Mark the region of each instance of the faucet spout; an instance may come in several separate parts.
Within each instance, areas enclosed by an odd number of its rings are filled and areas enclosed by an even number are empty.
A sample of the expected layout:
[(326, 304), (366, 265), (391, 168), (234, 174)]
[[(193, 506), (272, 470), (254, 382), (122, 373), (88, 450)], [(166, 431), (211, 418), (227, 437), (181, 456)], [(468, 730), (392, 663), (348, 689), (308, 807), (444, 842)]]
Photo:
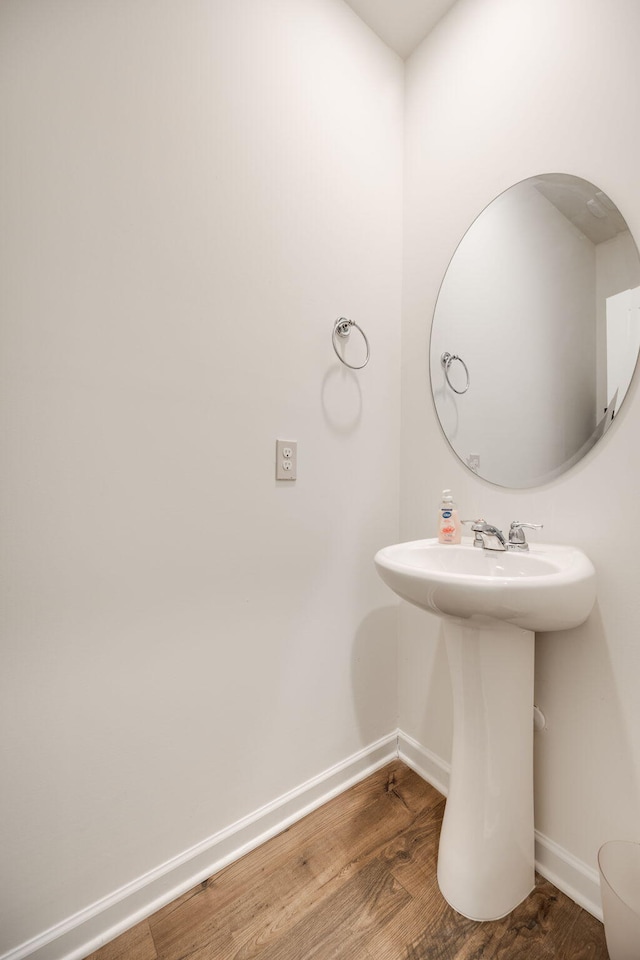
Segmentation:
[(490, 550), (503, 551), (507, 551), (507, 543), (504, 535), (500, 529), (482, 519), (476, 521), (472, 524), (471, 529), (474, 533), (474, 546)]

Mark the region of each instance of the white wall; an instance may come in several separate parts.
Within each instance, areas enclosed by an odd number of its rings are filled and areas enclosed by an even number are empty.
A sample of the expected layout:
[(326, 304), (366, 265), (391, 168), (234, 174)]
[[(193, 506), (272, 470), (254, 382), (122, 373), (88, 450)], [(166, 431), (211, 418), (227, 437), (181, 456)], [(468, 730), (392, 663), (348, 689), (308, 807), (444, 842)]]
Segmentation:
[[(439, 284), (459, 237), (479, 211), (509, 185), (540, 172), (569, 172), (595, 183), (615, 201), (636, 237), (640, 236), (640, 196), (637, 172), (640, 147), (640, 69), (636, 43), (640, 30), (640, 5), (634, 0), (509, 0), (460, 0), (408, 62), (406, 80), (405, 246), (401, 532), (404, 540), (433, 534), (440, 489), (451, 486), (463, 516), (483, 516), (503, 527), (515, 518), (544, 523), (544, 540), (577, 544), (592, 558), (598, 573), (598, 605), (587, 623), (574, 631), (537, 637), (536, 701), (547, 717), (548, 728), (536, 737), (536, 827), (566, 852), (594, 869), (597, 847), (608, 838), (640, 839), (640, 599), (637, 588), (637, 479), (640, 468), (640, 400), (635, 383), (612, 429), (580, 465), (544, 488), (507, 491), (476, 478), (460, 464), (443, 439), (433, 408), (428, 377), (428, 337)], [(451, 701), (446, 659), (436, 620), (404, 606), (402, 613), (400, 677), (400, 726), (445, 763), (450, 757)]]
[[(340, 0), (112, 0), (5, 0), (0, 7), (1, 244), (3, 459), (3, 623), (0, 954), (40, 934), (388, 734), (397, 727), (395, 605), (372, 568), (374, 550), (398, 537), (402, 64)], [(361, 323), (371, 341), (371, 362), (359, 375), (340, 367), (331, 347), (331, 324), (342, 313)], [(297, 483), (275, 485), (275, 437), (299, 440)]]

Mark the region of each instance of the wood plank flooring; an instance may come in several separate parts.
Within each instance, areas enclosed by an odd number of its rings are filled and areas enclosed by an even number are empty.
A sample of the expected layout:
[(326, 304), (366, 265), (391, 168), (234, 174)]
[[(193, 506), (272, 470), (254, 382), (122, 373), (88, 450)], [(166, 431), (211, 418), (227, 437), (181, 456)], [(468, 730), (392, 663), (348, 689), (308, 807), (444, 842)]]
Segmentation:
[(436, 855), (445, 799), (398, 760), (390, 764), (164, 908), (91, 956), (90, 960), (347, 960), (601, 960), (608, 960), (602, 924), (539, 876), (534, 890), (524, 903), (505, 919), (484, 924), (466, 920), (449, 907), (440, 894), (436, 880)]

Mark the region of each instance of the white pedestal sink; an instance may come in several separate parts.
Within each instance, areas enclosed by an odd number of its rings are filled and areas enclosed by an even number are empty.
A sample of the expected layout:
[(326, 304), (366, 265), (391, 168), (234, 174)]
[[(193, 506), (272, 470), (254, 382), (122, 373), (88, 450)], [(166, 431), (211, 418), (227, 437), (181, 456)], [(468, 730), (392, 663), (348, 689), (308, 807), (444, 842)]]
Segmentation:
[(443, 545), (432, 539), (387, 546), (375, 555), (375, 565), (383, 581), (400, 597), (442, 618), (453, 689), (453, 742), (450, 783), (438, 855), (438, 882), (444, 897), (455, 910), (474, 920), (495, 920), (507, 914), (527, 896), (534, 884), (533, 743), (534, 631), (553, 631), (575, 627), (587, 618), (595, 600), (595, 570), (581, 550), (567, 546), (534, 544), (529, 551), (491, 551), (474, 547), (470, 540), (459, 545)]

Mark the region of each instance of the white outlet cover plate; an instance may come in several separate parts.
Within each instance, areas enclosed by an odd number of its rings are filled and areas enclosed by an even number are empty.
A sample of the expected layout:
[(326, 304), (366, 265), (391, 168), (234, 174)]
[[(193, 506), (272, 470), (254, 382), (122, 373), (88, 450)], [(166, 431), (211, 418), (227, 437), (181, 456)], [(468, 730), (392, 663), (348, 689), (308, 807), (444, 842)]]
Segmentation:
[(289, 481), (293, 481), (297, 479), (297, 441), (285, 440), (276, 440), (276, 480)]

